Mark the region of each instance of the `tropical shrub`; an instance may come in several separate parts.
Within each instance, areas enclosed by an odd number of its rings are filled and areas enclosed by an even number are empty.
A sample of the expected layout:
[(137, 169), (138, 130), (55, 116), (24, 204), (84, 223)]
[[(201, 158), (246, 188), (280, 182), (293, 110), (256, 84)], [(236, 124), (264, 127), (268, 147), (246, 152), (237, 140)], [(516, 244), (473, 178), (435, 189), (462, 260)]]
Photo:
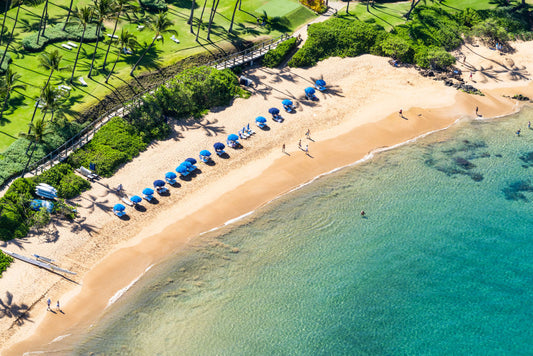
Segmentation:
[(399, 36), (390, 35), (380, 42), (380, 47), (383, 55), (399, 60), (403, 62), (412, 62), (413, 52), (414, 52), (409, 42), (403, 38)]
[(37, 176), (34, 179), (36, 183), (46, 183), (55, 187), (58, 191), (58, 197), (69, 199), (77, 196), (90, 188), (90, 183), (83, 178), (75, 174), (72, 167), (69, 164), (63, 163), (57, 165)]
[[(41, 50), (48, 44), (67, 40), (80, 41), (83, 33), (83, 27), (78, 24), (69, 22), (65, 28), (65, 30), (63, 30), (64, 23), (59, 23), (46, 27), (45, 36), (41, 35), (37, 43), (38, 32), (34, 32), (22, 39), (21, 43), (24, 49), (31, 52), (35, 52)], [(96, 32), (97, 24), (88, 24), (85, 34), (84, 43), (89, 42), (93, 42), (97, 40)], [(101, 31), (100, 39), (104, 38), (103, 31)]]
[(123, 164), (129, 161), (136, 156), (148, 146), (139, 134), (138, 130), (124, 119), (119, 117), (115, 117), (108, 122), (105, 126), (96, 133), (91, 141), (82, 148), (70, 155), (67, 162), (73, 167), (87, 166), (91, 163), (96, 164), (96, 172), (100, 175), (106, 177), (110, 176)]
[(318, 13), (324, 13), (327, 9), (327, 7), (324, 0), (300, 0), (300, 3), (305, 6)]
[(28, 202), (33, 199), (33, 194), (36, 184), (31, 180), (23, 178), (19, 178), (13, 182), (5, 194), (0, 200), (0, 239), (5, 241), (25, 236), (29, 230), (31, 218), (34, 212), (29, 207)]
[(442, 48), (435, 46), (429, 47), (423, 47), (418, 48), (415, 55), (415, 61), (418, 66), (422, 68), (430, 68), (440, 70), (444, 70), (453, 65), (456, 61), (455, 57)]
[[(12, 60), (10, 55), (9, 52), (6, 55), (2, 64), (0, 67), (0, 74), (5, 72), (8, 68)], [(3, 55), (4, 51), (5, 50), (0, 50), (0, 60)]]
[(290, 53), (297, 45), (297, 38), (293, 37), (285, 41), (280, 44), (274, 49), (268, 51), (265, 55), (262, 63), (267, 67), (272, 68), (276, 67), (282, 63)]
[(163, 12), (168, 10), (168, 6), (164, 0), (139, 0), (140, 5), (147, 10), (151, 12)]
[(497, 43), (502, 43), (506, 42), (509, 38), (508, 33), (505, 29), (498, 24), (498, 20), (491, 18), (490, 18), (478, 23), (472, 28), (472, 32), (477, 36), (482, 38), (488, 42), (489, 44), (494, 45)]
[(5, 254), (1, 251), (0, 252), (0, 277), (1, 277), (3, 272), (7, 269), (13, 260), (14, 259), (10, 256)]

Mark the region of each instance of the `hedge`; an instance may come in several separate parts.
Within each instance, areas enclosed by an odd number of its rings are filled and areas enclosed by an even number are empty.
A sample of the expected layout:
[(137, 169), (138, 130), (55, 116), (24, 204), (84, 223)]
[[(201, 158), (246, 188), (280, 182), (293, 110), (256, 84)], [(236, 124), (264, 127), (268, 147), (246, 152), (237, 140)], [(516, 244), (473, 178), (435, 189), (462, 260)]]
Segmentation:
[(36, 183), (29, 179), (19, 178), (14, 181), (5, 194), (0, 200), (0, 240), (6, 241), (15, 238), (23, 237), (28, 233), (33, 212), (29, 207), (28, 202), (33, 199), (33, 195)]
[(147, 147), (137, 129), (123, 118), (115, 117), (108, 122), (105, 126), (96, 133), (91, 141), (82, 148), (70, 155), (67, 161), (71, 167), (78, 167), (83, 166), (88, 167), (90, 163), (94, 163), (98, 174), (105, 177), (109, 177), (123, 164), (131, 160)]
[(57, 189), (58, 197), (67, 199), (74, 198), (91, 187), (90, 183), (85, 179), (75, 174), (72, 167), (69, 164), (61, 163), (44, 172), (40, 175), (35, 177), (34, 180), (37, 183), (45, 183), (51, 185)]
[[(65, 30), (63, 30), (64, 23), (59, 23), (46, 27), (45, 36), (41, 35), (37, 44), (38, 33), (34, 32), (22, 39), (21, 43), (24, 49), (31, 52), (36, 52), (41, 50), (48, 44), (62, 41), (71, 40), (79, 42), (83, 33), (83, 27), (76, 23), (71, 23), (69, 22), (65, 28)], [(97, 38), (96, 34), (97, 24), (88, 24), (85, 32), (84, 43), (89, 42), (95, 42)], [(100, 39), (104, 38), (102, 30), (100, 34)]]
[(13, 261), (13, 259), (11, 256), (4, 254), (1, 250), (0, 253), (0, 276), (1, 278), (2, 274)]
[(151, 12), (163, 12), (168, 10), (168, 6), (164, 0), (139, 0), (140, 5), (147, 10)]
[(264, 66), (271, 68), (276, 67), (282, 63), (290, 53), (296, 47), (298, 43), (297, 38), (293, 37), (285, 41), (280, 44), (274, 49), (270, 50), (266, 53), (262, 62)]

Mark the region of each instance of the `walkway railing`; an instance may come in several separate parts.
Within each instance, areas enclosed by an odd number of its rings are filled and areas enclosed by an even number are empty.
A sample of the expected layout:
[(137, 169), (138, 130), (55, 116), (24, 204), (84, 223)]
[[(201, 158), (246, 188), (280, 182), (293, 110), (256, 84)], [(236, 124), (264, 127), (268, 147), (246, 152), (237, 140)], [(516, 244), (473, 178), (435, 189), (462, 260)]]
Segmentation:
[[(125, 104), (118, 105), (107, 111), (62, 145), (39, 160), (30, 165), (26, 174), (32, 175), (36, 175), (64, 161), (71, 153), (87, 144), (93, 137), (99, 129), (105, 125), (110, 119), (116, 116), (123, 117), (129, 113), (129, 108), (136, 104), (144, 95), (153, 90), (152, 87), (137, 94)], [(242, 51), (228, 55), (207, 63), (206, 66), (210, 66), (220, 70), (247, 63), (262, 56), (271, 49), (275, 48), (282, 42), (292, 37), (291, 35), (283, 34), (275, 38), (262, 42)], [(13, 180), (20, 176), (17, 176), (6, 182), (2, 190), (5, 191)], [(174, 78), (173, 77), (164, 81), (161, 85), (163, 85)]]

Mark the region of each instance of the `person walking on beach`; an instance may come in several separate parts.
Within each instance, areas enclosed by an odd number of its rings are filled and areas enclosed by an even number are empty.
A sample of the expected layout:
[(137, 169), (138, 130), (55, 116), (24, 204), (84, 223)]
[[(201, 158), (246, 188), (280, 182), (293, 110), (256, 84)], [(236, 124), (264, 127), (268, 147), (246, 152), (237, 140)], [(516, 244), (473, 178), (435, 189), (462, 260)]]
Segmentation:
[(310, 130), (308, 129), (306, 133), (306, 138), (309, 139), (310, 139)]
[(308, 155), (309, 155), (308, 145), (306, 144), (305, 150), (305, 154)]
[(403, 118), (403, 111), (401, 108), (399, 111), (399, 116)]
[(473, 74), (472, 70), (470, 73), (469, 79), (470, 77), (470, 80), (472, 80)]
[(476, 116), (480, 116), (478, 114), (478, 110), (479, 110), (478, 106), (476, 106), (476, 111), (475, 109), (476, 115)]
[(56, 304), (56, 309), (57, 311), (61, 311), (60, 306), (59, 299)]
[(298, 144), (298, 148), (301, 149), (302, 149), (301, 143), (301, 139), (300, 139)]
[(283, 144), (282, 147), (282, 152), (285, 153), (285, 144)]
[(531, 129), (531, 123), (532, 122), (528, 121), (528, 129)]
[(50, 311), (51, 310), (50, 306), (51, 308), (51, 300), (52, 299), (48, 298), (47, 303), (47, 311)]
[(519, 129), (516, 131), (516, 135), (519, 136), (520, 136), (521, 132), (521, 129)]

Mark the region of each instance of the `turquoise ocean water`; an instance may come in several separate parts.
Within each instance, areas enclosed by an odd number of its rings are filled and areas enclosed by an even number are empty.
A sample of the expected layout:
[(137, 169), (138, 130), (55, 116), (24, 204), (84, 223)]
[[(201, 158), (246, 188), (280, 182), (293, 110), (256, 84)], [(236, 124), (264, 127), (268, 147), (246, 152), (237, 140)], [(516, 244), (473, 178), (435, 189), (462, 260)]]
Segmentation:
[[(533, 131), (526, 128), (528, 119), (533, 121), (533, 109), (527, 109), (517, 115), (501, 119), (458, 123), (450, 128), (389, 151), (380, 153), (368, 161), (325, 176), (273, 202), (235, 226), (199, 237), (185, 250), (152, 269), (129, 290), (79, 342), (53, 346), (72, 354), (191, 355), (391, 355), (420, 354), (533, 355)], [(520, 126), (523, 134), (518, 138), (514, 133)], [(361, 209), (367, 211), (366, 219), (360, 216)]]

